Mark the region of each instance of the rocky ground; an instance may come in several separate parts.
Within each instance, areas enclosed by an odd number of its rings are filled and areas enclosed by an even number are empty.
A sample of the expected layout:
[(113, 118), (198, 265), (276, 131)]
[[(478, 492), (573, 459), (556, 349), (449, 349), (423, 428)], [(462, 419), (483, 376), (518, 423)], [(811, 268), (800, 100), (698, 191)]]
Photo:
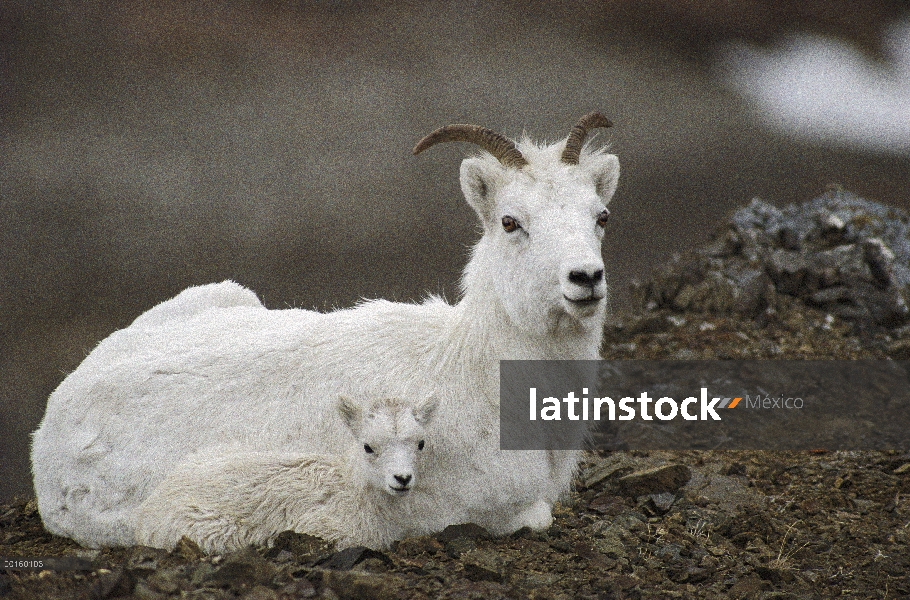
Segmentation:
[[(714, 451), (589, 453), (571, 495), (555, 511), (555, 523), (545, 532), (522, 531), (495, 539), (475, 525), (452, 526), (436, 536), (402, 540), (386, 553), (353, 548), (338, 553), (318, 539), (286, 532), (272, 548), (253, 548), (221, 556), (203, 556), (192, 543), (183, 543), (172, 553), (140, 547), (92, 552), (44, 532), (33, 500), (0, 506), (0, 557), (79, 557), (84, 570), (0, 570), (0, 597), (9, 598), (405, 598), (825, 598), (910, 598), (910, 451), (835, 452), (820, 448), (808, 452)], [(613, 319), (606, 329), (605, 358), (795, 358), (910, 358), (910, 339), (905, 298), (908, 281), (907, 215), (834, 191), (821, 199), (782, 211), (758, 202), (738, 212), (707, 248), (673, 262), (638, 288), (641, 309)]]

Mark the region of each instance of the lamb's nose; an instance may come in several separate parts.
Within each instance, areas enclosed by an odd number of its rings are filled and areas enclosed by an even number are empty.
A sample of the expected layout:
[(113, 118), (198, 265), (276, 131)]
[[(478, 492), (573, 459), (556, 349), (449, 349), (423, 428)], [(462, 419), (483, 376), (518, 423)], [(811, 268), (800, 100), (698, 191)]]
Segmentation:
[(412, 475), (399, 475), (395, 474), (394, 477), (398, 483), (399, 483), (403, 486), (407, 486), (412, 479)]
[(581, 286), (588, 286), (592, 287), (598, 284), (603, 278), (604, 270), (602, 269), (592, 271), (574, 270), (569, 273), (568, 278), (571, 283)]

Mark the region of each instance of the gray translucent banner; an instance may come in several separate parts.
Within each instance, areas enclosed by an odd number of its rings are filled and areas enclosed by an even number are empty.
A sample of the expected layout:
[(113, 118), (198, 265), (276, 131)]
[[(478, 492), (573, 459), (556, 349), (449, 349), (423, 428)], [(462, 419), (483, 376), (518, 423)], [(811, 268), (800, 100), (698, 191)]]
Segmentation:
[(610, 450), (707, 449), (800, 450), (910, 450), (910, 362), (883, 360), (825, 361), (727, 360), (721, 361), (500, 361), (500, 448), (508, 450), (600, 448)]

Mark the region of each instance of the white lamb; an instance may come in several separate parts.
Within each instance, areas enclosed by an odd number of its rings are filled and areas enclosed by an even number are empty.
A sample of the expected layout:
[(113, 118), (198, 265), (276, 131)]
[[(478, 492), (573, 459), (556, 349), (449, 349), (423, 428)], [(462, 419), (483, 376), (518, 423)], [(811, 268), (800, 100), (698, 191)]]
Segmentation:
[(344, 456), (332, 456), (278, 452), (228, 452), (210, 449), (190, 456), (159, 484), (133, 515), (136, 543), (171, 550), (184, 534), (209, 553), (223, 553), (253, 544), (268, 544), (282, 531), (291, 530), (318, 536), (336, 543), (338, 549), (360, 545), (381, 550), (402, 537), (426, 533), (411, 514), (410, 503), (422, 466), (422, 455), (431, 452), (425, 445), (423, 427), (429, 422), (437, 405), (434, 398), (414, 405), (396, 399), (376, 401), (364, 410), (344, 398), (338, 404), (339, 413), (351, 433)]
[[(130, 514), (187, 455), (214, 447), (241, 446), (253, 451), (340, 455), (348, 451), (348, 435), (333, 398), (424, 398), (436, 392), (440, 407), (426, 434), (437, 446), (432, 465), (411, 505), (424, 530), (440, 530), (451, 524), (474, 522), (496, 533), (549, 526), (552, 504), (570, 488), (579, 453), (499, 450), (499, 359), (597, 359), (607, 301), (601, 247), (609, 202), (617, 186), (619, 167), (616, 156), (582, 147), (588, 128), (610, 125), (596, 112), (580, 120), (566, 141), (547, 146), (513, 142), (489, 130), (471, 125), (443, 126), (417, 145), (415, 153), (441, 141), (472, 141), (489, 152), (461, 162), (461, 187), (483, 224), (483, 235), (475, 247), (463, 278), (463, 298), (454, 306), (437, 297), (418, 305), (376, 300), (326, 314), (298, 309), (266, 310), (251, 292), (232, 282), (190, 289), (139, 317), (132, 325), (107, 337), (51, 395), (43, 422), (33, 436), (32, 463), (40, 512), (48, 530), (90, 547), (128, 545), (135, 539)], [(444, 226), (423, 236), (446, 235)]]

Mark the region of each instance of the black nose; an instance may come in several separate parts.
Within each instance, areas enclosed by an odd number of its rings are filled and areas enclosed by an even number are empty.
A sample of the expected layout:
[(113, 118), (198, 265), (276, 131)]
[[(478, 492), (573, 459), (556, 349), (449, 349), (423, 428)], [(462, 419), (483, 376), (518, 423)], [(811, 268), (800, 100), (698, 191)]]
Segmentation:
[(408, 475), (404, 476), (400, 475), (394, 475), (394, 478), (403, 486), (407, 486), (410, 482), (412, 478), (412, 475)]
[(603, 269), (600, 269), (591, 273), (584, 271), (576, 270), (569, 273), (568, 278), (570, 282), (577, 285), (593, 287), (601, 281), (604, 273)]

